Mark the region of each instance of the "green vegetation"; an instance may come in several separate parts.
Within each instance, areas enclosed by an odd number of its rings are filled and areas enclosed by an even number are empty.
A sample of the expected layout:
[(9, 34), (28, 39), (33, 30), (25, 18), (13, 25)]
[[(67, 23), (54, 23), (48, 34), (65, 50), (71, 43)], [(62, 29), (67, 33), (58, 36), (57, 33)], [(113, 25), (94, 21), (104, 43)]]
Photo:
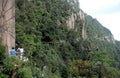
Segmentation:
[(78, 6), (78, 2), (74, 3), (74, 0), (70, 0), (67, 2), (68, 0), (15, 0), (16, 2), (16, 45), (24, 47), (25, 51), (28, 52), (28, 56), (29, 60), (28, 62), (24, 62), (15, 57), (12, 57), (6, 56), (5, 52), (5, 48), (4, 46), (0, 44), (0, 65), (3, 70), (0, 69), (0, 78), (119, 78), (120, 76), (120, 69), (119, 71), (120, 65), (120, 56), (119, 58), (120, 52), (120, 42), (118, 41), (113, 41), (111, 37), (112, 35), (110, 31), (104, 27), (95, 19), (88, 15), (85, 15), (87, 38), (86, 40), (83, 40), (81, 35), (82, 29), (82, 22), (79, 17), (80, 16), (76, 15), (77, 19), (75, 21), (75, 25), (74, 29), (69, 29), (67, 26), (66, 21), (68, 18), (72, 13), (77, 14), (80, 10)]
[[(79, 12), (80, 10), (78, 7), (78, 3), (74, 3), (74, 1), (70, 1), (68, 2), (65, 0), (40, 0), (42, 1), (36, 0), (29, 0), (31, 1), (26, 0), (22, 1), (20, 0), (16, 0), (16, 33), (17, 37), (16, 42), (17, 45), (22, 46), (26, 49), (29, 55), (30, 63), (28, 66), (31, 68), (33, 77), (40, 78), (43, 76), (45, 78), (71, 78), (76, 77), (76, 78), (80, 77), (95, 78), (104, 78), (102, 77), (108, 78), (108, 76), (112, 78), (114, 77), (119, 78), (119, 71), (117, 68), (119, 64), (118, 60), (115, 60), (119, 58), (117, 57), (116, 56), (117, 52), (116, 50), (117, 46), (110, 40), (111, 41), (108, 40), (112, 35), (110, 31), (102, 26), (96, 19), (94, 19), (88, 15), (85, 16), (87, 32), (87, 36), (88, 36), (87, 40), (82, 40), (81, 36), (82, 24), (81, 20), (78, 17), (75, 21), (75, 29), (77, 29), (77, 32), (73, 29), (68, 29), (66, 25), (66, 21), (71, 14)], [(117, 72), (115, 75), (112, 71), (114, 71), (113, 70)], [(46, 69), (43, 68), (46, 67)], [(107, 36), (108, 38), (105, 37)]]

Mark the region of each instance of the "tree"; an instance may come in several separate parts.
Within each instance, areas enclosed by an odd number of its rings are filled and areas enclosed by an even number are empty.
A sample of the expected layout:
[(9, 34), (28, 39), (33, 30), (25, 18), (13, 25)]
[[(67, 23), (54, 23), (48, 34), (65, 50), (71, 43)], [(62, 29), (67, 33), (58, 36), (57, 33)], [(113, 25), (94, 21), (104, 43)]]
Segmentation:
[[(108, 52), (105, 52), (105, 51), (95, 51), (95, 52), (90, 52), (91, 58), (90, 60), (92, 62), (92, 66), (93, 66), (94, 72), (96, 72), (98, 74), (98, 78), (102, 78), (105, 77), (106, 78), (106, 77), (111, 77), (112, 78), (112, 77), (114, 73), (109, 73), (113, 71), (111, 68), (113, 68), (116, 71), (116, 73), (118, 73), (118, 74), (116, 74), (116, 77), (118, 77), (120, 72), (117, 70), (118, 69), (112, 66), (113, 65), (115, 64), (115, 60), (113, 60), (113, 58), (110, 57), (110, 55), (108, 54)], [(112, 70), (110, 71), (110, 69)], [(119, 73), (118, 72), (119, 72)], [(109, 75), (108, 75), (109, 74)]]

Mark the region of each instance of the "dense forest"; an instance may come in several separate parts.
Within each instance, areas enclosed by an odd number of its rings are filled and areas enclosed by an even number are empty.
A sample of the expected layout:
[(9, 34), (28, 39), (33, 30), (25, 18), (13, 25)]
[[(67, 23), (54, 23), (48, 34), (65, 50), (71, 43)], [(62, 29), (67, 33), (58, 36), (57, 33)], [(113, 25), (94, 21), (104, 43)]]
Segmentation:
[[(108, 29), (101, 25), (98, 20), (91, 17), (93, 16), (88, 15), (85, 13), (79, 8), (79, 4), (78, 0), (15, 0), (16, 14), (15, 18), (16, 22), (16, 47), (20, 46), (24, 48), (28, 55), (26, 56), (30, 59), (26, 62), (24, 62), (15, 57), (10, 57), (6, 55), (5, 50), (5, 46), (3, 46), (0, 42), (0, 78), (120, 78), (120, 41), (116, 41), (113, 37), (111, 32)], [(75, 19), (74, 20), (74, 27), (71, 28), (67, 25), (69, 25), (67, 21), (70, 19), (70, 18), (72, 14)], [(86, 31), (86, 38), (82, 37), (83, 26), (85, 26), (84, 31), (85, 33)], [(80, 15), (78, 13), (82, 11), (84, 18), (82, 20)]]

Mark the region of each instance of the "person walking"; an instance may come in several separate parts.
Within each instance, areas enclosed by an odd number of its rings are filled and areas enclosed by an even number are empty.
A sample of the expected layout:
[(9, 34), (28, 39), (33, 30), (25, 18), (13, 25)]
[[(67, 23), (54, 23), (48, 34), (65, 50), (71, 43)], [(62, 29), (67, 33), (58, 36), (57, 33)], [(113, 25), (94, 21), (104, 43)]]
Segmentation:
[(11, 56), (15, 56), (15, 48), (13, 46), (11, 50), (10, 49), (10, 54)]
[(20, 48), (18, 47), (16, 54), (18, 57), (19, 59), (21, 55), (21, 53)]
[(20, 56), (21, 61), (23, 58), (23, 54), (24, 50), (21, 46), (20, 48), (20, 53), (21, 51)]

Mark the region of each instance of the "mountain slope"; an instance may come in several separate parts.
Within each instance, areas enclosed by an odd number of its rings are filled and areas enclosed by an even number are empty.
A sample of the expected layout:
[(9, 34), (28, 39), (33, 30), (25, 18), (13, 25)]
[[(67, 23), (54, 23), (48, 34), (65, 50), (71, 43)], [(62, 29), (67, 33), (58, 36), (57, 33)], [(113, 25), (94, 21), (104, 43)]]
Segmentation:
[[(95, 76), (95, 78), (96, 78), (98, 74), (98, 78), (103, 77), (107, 78), (110, 77), (118, 77), (118, 73), (116, 75), (112, 72), (114, 68), (114, 71), (118, 72), (118, 70), (113, 66), (117, 67), (120, 66), (116, 63), (119, 63), (119, 58), (118, 54), (119, 49), (116, 45), (116, 43), (110, 31), (101, 25), (97, 20), (86, 14), (80, 9), (79, 8), (79, 4), (77, 0), (45, 0), (37, 1), (39, 0), (33, 1), (34, 0), (26, 1), (17, 0), (16, 3), (16, 26), (17, 42), (16, 42), (18, 46), (23, 46), (27, 51), (31, 60), (33, 67), (32, 65), (33, 71), (33, 76), (39, 77), (43, 76), (37, 73), (41, 73), (46, 77), (53, 78), (66, 78), (82, 76), (87, 77), (91, 77)], [(98, 67), (99, 69), (101, 65), (102, 67), (99, 72), (97, 68)], [(37, 67), (38, 71), (39, 72), (35, 72)], [(83, 64), (83, 67), (78, 67)], [(108, 75), (106, 74), (110, 73), (112, 74)], [(104, 71), (106, 70), (107, 73), (105, 73)], [(106, 67), (106, 63), (107, 65), (109, 67)], [(114, 63), (111, 61), (115, 61)], [(46, 72), (42, 73), (42, 71)], [(86, 65), (87, 63), (88, 67)], [(43, 68), (46, 67), (46, 69)], [(39, 69), (42, 68), (44, 69)]]
[[(42, 78), (40, 77), (47, 78), (76, 78), (80, 77), (91, 78), (119, 78), (120, 74), (119, 68), (120, 64), (119, 55), (120, 50), (119, 47), (120, 47), (119, 42), (115, 41), (110, 31), (101, 25), (97, 20), (86, 14), (79, 8), (79, 5), (78, 0), (16, 0), (16, 45), (24, 47), (27, 53), (28, 51), (29, 62), (21, 68), (18, 68), (18, 70), (13, 70), (3, 73), (9, 75), (9, 72), (12, 72), (17, 71), (15, 76), (17, 77), (15, 78)], [(27, 71), (28, 73), (25, 72)]]

